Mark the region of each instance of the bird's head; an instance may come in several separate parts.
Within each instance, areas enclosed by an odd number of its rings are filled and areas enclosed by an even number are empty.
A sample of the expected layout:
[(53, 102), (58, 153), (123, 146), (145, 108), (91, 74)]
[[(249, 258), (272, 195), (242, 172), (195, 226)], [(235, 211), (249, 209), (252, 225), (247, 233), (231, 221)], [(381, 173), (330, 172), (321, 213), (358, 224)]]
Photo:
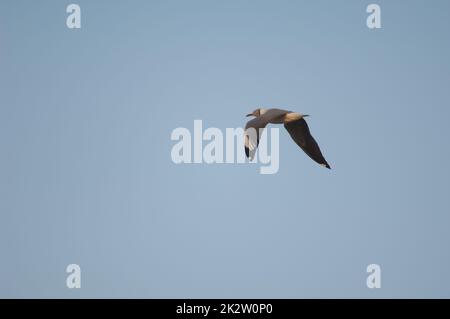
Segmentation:
[(247, 114), (246, 117), (252, 116), (259, 117), (265, 112), (265, 109), (261, 108), (257, 108), (259, 109), (255, 109), (252, 113)]

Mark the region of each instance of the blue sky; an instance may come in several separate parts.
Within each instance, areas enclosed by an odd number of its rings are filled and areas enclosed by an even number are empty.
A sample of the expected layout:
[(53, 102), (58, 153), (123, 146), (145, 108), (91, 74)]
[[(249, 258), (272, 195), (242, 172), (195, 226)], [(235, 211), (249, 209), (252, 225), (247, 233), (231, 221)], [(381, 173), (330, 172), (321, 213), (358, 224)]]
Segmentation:
[[(309, 297), (450, 297), (449, 207), (449, 137), (450, 26), (448, 1), (352, 1), (77, 1), (82, 11), (82, 29), (70, 30), (65, 26), (67, 1), (1, 1), (0, 6), (0, 211), (0, 297), (143, 297), (210, 297), (298, 298)], [(322, 169), (298, 149), (284, 130), (280, 130), (280, 169), (276, 175), (260, 175), (255, 165), (210, 164), (175, 165), (170, 158), (172, 130), (177, 127), (193, 128), (193, 120), (201, 119), (205, 127), (243, 127), (246, 114), (260, 105), (285, 108), (312, 115), (307, 121), (333, 170)], [(373, 2), (382, 6), (382, 29), (370, 31), (366, 26), (366, 6)], [(74, 262), (82, 268), (82, 289), (67, 290), (65, 267)], [(375, 262), (382, 268), (382, 289), (371, 290), (366, 287), (366, 267)]]

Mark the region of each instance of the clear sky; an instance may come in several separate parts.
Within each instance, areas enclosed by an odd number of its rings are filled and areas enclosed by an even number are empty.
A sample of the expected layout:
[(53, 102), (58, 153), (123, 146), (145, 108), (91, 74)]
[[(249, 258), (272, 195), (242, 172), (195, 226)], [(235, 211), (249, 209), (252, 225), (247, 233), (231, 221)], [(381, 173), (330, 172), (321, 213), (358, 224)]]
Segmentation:
[[(0, 1), (0, 297), (190, 297), (302, 298), (307, 297), (450, 297), (450, 175), (449, 124), (450, 110), (450, 1), (445, 1), (169, 1), (80, 1), (82, 28), (74, 31), (66, 28), (66, 1)], [(205, 164), (175, 165), (171, 159), (171, 131), (177, 127), (193, 128), (193, 120), (202, 119), (205, 127), (239, 127), (245, 125), (245, 114), (260, 106), (287, 108), (311, 115), (308, 123), (333, 170), (324, 169), (309, 159), (291, 140), (287, 132), (280, 129), (280, 170), (275, 175), (260, 175), (255, 165), (231, 164)], [(372, 31), (366, 27), (366, 5), (377, 2), (382, 10), (382, 29)], [(74, 262), (82, 268), (82, 289), (67, 289), (65, 267)], [(366, 288), (366, 265), (378, 263), (382, 270), (382, 288)]]

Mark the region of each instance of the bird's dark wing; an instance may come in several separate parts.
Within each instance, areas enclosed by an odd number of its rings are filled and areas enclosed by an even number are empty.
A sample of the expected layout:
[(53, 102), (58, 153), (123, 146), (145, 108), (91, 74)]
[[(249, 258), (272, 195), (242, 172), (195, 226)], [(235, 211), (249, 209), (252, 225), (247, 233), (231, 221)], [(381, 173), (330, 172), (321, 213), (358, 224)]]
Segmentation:
[(301, 147), (304, 152), (312, 159), (321, 165), (326, 167), (330, 169), (329, 165), (323, 156), (319, 147), (317, 143), (311, 134), (308, 126), (305, 120), (303, 118), (298, 120), (284, 123), (284, 125), (290, 135), (297, 145)]
[(264, 117), (257, 117), (247, 122), (244, 133), (245, 152), (248, 159), (253, 160), (255, 154), (259, 143), (260, 137), (262, 134), (265, 127), (268, 123), (267, 119)]

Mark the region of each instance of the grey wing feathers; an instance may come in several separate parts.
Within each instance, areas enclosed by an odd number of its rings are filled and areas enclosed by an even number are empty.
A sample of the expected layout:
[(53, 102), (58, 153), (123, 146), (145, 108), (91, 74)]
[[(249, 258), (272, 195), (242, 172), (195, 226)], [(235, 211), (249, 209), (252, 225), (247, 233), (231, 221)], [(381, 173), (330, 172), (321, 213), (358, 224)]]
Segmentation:
[(259, 142), (260, 136), (263, 130), (268, 123), (268, 121), (263, 117), (258, 117), (248, 121), (245, 127), (245, 141), (244, 139), (246, 157), (251, 160), (253, 159), (257, 149)]
[(321, 165), (331, 169), (329, 165), (322, 154), (320, 149), (317, 143), (311, 134), (308, 126), (305, 120), (302, 118), (295, 121), (285, 123), (284, 125), (287, 130), (292, 138), (299, 147), (312, 159)]

